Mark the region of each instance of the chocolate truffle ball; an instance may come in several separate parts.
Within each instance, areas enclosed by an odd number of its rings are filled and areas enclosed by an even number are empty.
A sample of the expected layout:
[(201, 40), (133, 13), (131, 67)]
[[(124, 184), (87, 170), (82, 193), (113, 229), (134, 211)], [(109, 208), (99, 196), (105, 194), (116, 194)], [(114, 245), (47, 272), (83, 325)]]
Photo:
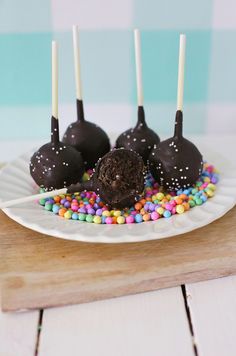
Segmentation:
[(135, 127), (126, 131), (119, 136), (116, 142), (116, 148), (123, 148), (132, 150), (138, 153), (143, 159), (146, 165), (150, 152), (155, 145), (159, 144), (160, 140), (159, 136), (151, 129), (147, 125), (145, 118), (144, 110), (142, 106), (138, 106), (138, 121)]
[(58, 120), (52, 117), (52, 125), (51, 142), (48, 143), (39, 148), (33, 155), (30, 161), (30, 172), (32, 177), (37, 184), (47, 190), (52, 190), (62, 188), (77, 182), (80, 180), (84, 172), (84, 163), (81, 154), (77, 150), (70, 146), (59, 141), (59, 133)]
[(175, 132), (173, 137), (161, 142), (160, 144), (155, 146), (151, 152), (149, 158), (149, 164), (151, 173), (159, 185), (170, 191), (176, 191), (180, 189), (188, 188), (194, 184), (195, 184), (202, 172), (203, 166), (203, 159), (201, 154), (195, 145), (191, 142), (183, 137), (182, 132), (183, 115), (181, 111), (176, 111)]
[(86, 169), (93, 168), (98, 160), (100, 158), (106, 154), (110, 149), (110, 142), (108, 137), (104, 130), (95, 124), (85, 120), (83, 110), (83, 103), (81, 100), (77, 100), (77, 109), (78, 117), (77, 121), (69, 125), (63, 137), (63, 142), (72, 146), (78, 151), (81, 152), (84, 162)]
[(71, 193), (84, 190), (89, 190), (94, 191), (101, 197), (102, 201), (111, 207), (120, 209), (131, 206), (138, 200), (139, 200), (144, 190), (145, 172), (145, 168), (144, 163), (141, 157), (133, 151), (122, 149), (114, 149), (108, 153), (101, 159), (97, 163), (95, 171), (90, 181), (69, 187), (67, 192)]

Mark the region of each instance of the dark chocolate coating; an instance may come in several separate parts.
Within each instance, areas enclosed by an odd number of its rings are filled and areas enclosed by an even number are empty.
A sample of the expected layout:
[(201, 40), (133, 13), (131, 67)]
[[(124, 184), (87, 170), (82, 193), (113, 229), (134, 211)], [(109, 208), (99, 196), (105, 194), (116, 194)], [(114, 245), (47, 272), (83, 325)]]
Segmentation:
[(67, 186), (80, 180), (84, 172), (84, 166), (81, 154), (72, 147), (59, 141), (59, 133), (58, 120), (52, 117), (52, 121), (51, 142), (48, 143), (39, 148), (39, 150), (35, 152), (30, 161), (30, 173), (36, 183), (40, 186), (48, 190), (59, 189)]
[(157, 182), (167, 190), (172, 191), (176, 191), (183, 188), (187, 188), (195, 184), (202, 172), (203, 166), (203, 159), (201, 154), (195, 145), (188, 140), (184, 138), (182, 134), (183, 116), (181, 111), (176, 111), (175, 128), (175, 132), (173, 137), (162, 142), (151, 151), (149, 158), (149, 165), (151, 173)]
[(70, 125), (67, 129), (63, 137), (63, 142), (72, 146), (82, 154), (84, 161), (86, 169), (93, 168), (98, 160), (100, 158), (106, 154), (110, 149), (110, 142), (108, 137), (104, 130), (99, 127), (93, 123), (89, 122), (84, 119), (83, 103), (81, 100), (77, 100), (77, 112), (78, 120)]
[(145, 119), (145, 115), (143, 107), (139, 105), (138, 110), (138, 120), (137, 125), (133, 128), (126, 131), (119, 136), (116, 142), (116, 147), (119, 148), (123, 147), (124, 148), (133, 150), (139, 154), (143, 159), (146, 165), (150, 153), (155, 144), (159, 144), (160, 140), (159, 136), (152, 130), (147, 126)]
[(77, 191), (88, 190), (94, 191), (101, 197), (102, 201), (113, 208), (117, 208), (121, 209), (133, 205), (138, 200), (142, 194), (144, 189), (145, 173), (145, 168), (144, 163), (141, 157), (133, 151), (122, 149), (114, 149), (108, 153), (101, 159), (98, 162), (94, 173), (90, 181), (72, 186), (68, 188), (68, 193), (79, 192)]

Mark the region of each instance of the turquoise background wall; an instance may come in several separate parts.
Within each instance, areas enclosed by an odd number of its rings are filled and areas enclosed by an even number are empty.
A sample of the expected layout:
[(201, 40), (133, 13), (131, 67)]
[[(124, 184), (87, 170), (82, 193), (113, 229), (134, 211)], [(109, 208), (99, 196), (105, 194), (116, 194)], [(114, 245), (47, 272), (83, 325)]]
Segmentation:
[(0, 139), (31, 138), (43, 138), (49, 136), (51, 101), (51, 40), (56, 39), (59, 43), (59, 95), (61, 132), (70, 122), (75, 120), (75, 86), (73, 74), (72, 39), (71, 28), (74, 23), (80, 26), (81, 58), (84, 99), (87, 119), (98, 123), (109, 131), (121, 131), (134, 124), (136, 117), (136, 87), (134, 61), (133, 28), (141, 28), (144, 92), (146, 113), (149, 124), (161, 134), (169, 134), (173, 128), (176, 100), (179, 34), (184, 32), (187, 36), (185, 90), (185, 131), (189, 133), (236, 133), (236, 16), (236, 3), (232, 0), (178, 0), (122, 0), (118, 1), (106, 0), (43, 0), (39, 1), (25, 0), (0, 0)]

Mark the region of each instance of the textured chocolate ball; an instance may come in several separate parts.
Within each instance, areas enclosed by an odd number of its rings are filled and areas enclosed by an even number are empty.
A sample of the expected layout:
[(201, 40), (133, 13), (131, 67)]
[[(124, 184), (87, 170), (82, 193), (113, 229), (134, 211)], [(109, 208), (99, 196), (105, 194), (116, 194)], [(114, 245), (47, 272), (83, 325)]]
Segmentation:
[(71, 193), (84, 190), (84, 189), (94, 191), (98, 194), (105, 203), (113, 208), (117, 208), (121, 209), (132, 205), (139, 199), (142, 194), (144, 189), (145, 173), (145, 168), (144, 163), (141, 157), (133, 151), (122, 149), (114, 149), (108, 153), (101, 159), (97, 163), (95, 171), (90, 181), (69, 187), (67, 192)]
[(32, 177), (37, 184), (45, 189), (50, 190), (62, 188), (77, 182), (80, 180), (84, 172), (84, 163), (81, 154), (74, 148), (59, 141), (59, 133), (58, 120), (52, 117), (52, 135), (51, 133), (52, 140), (38, 149), (31, 158), (30, 163), (30, 172)]
[(145, 164), (146, 164), (150, 153), (155, 144), (156, 145), (159, 144), (160, 140), (159, 136), (151, 129), (147, 125), (145, 118), (144, 110), (142, 106), (138, 106), (138, 120), (137, 125), (133, 128), (126, 131), (119, 136), (116, 142), (116, 148), (123, 148), (135, 151), (143, 158)]
[(83, 106), (83, 102), (77, 99), (77, 109), (78, 117), (77, 121), (69, 125), (63, 137), (63, 142), (72, 146), (78, 151), (81, 152), (84, 162), (86, 169), (93, 168), (98, 160), (100, 158), (106, 154), (110, 149), (110, 143), (109, 138), (105, 132), (98, 126), (93, 123), (89, 122), (84, 119)]
[(167, 190), (171, 191), (175, 191), (183, 188), (187, 188), (195, 184), (202, 172), (203, 166), (203, 159), (201, 154), (195, 145), (191, 142), (183, 137), (182, 133), (183, 119), (182, 111), (176, 111), (175, 132), (173, 137), (162, 142), (158, 145), (154, 147), (149, 156), (149, 164), (151, 173), (157, 182)]

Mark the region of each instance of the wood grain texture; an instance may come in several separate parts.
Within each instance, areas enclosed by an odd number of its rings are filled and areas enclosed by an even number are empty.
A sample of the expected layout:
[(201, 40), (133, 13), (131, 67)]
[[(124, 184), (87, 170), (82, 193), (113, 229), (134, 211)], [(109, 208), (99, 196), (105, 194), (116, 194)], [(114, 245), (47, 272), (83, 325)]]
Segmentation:
[(226, 278), (207, 281), (187, 285), (186, 287), (188, 304), (190, 309), (191, 317), (194, 331), (195, 341), (200, 356), (220, 356), (224, 355), (231, 356), (236, 356), (236, 284), (236, 276), (232, 276)]
[(91, 303), (63, 308), (56, 308), (45, 310), (44, 312), (42, 333), (40, 339), (39, 356), (62, 356), (66, 355), (75, 356), (79, 355), (88, 356), (144, 356), (171, 355), (194, 356), (192, 344), (191, 336), (185, 311), (181, 288), (176, 287), (163, 290), (126, 297), (117, 298)]
[(89, 244), (63, 240), (38, 234), (15, 223), (2, 213), (0, 213), (0, 221), (1, 225), (0, 238), (1, 249), (5, 255), (2, 264), (2, 309), (6, 311), (39, 308), (79, 303), (153, 290), (230, 275), (236, 273), (236, 207), (223, 218), (205, 227), (186, 234), (166, 239), (141, 243), (111, 245), (107, 244)]

